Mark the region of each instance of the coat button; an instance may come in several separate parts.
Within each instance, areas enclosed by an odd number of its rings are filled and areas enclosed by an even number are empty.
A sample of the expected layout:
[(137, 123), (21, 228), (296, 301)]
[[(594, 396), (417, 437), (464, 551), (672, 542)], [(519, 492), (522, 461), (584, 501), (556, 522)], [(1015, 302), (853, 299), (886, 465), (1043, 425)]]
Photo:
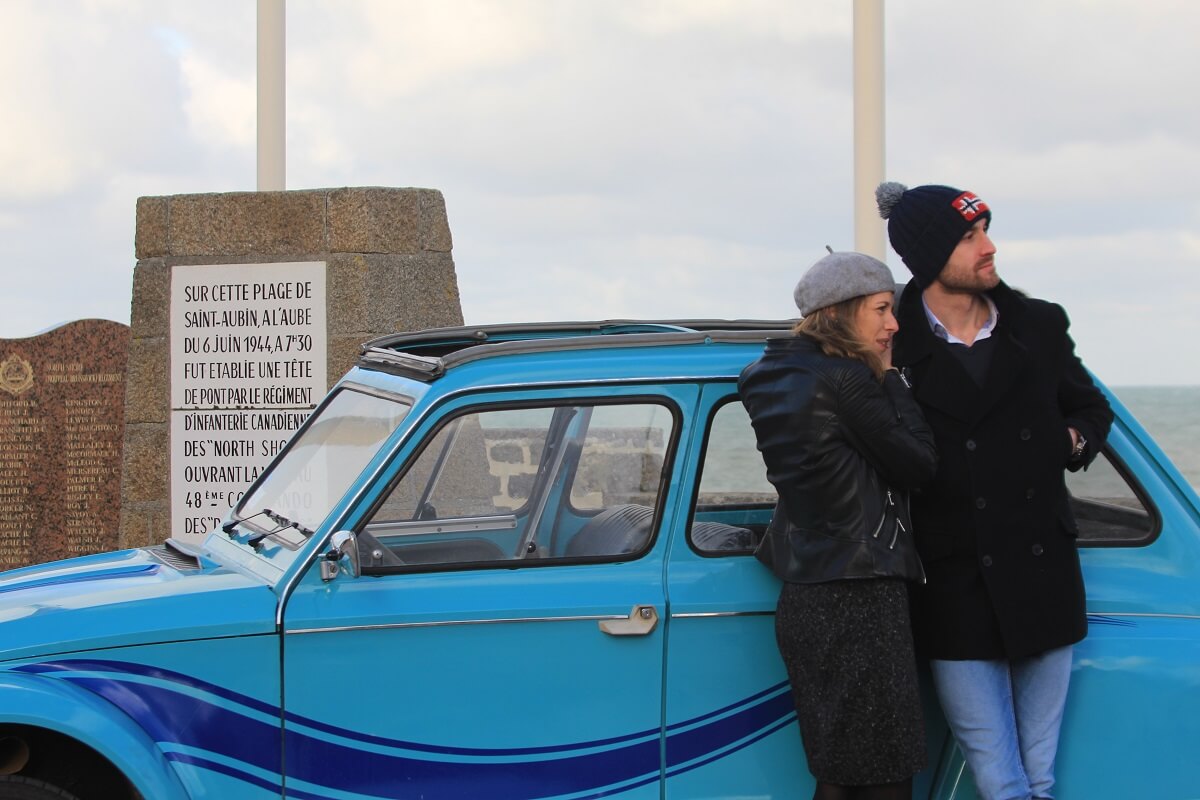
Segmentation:
[(979, 496), (975, 502), (976, 508), (981, 510), (986, 508), (987, 503), (985, 498)]
[(968, 451), (975, 451), (977, 446), (975, 440), (969, 439), (965, 442), (965, 446)]
[(1031, 437), (1031, 431), (1027, 428), (1022, 428), (1019, 435), (1022, 441), (1028, 441)]
[(1042, 555), (1044, 551), (1042, 545), (1035, 543), (1031, 549), (1033, 555), (1038, 556)]
[(993, 562), (991, 555), (984, 555), (981, 560), (982, 565), (985, 567), (990, 567)]

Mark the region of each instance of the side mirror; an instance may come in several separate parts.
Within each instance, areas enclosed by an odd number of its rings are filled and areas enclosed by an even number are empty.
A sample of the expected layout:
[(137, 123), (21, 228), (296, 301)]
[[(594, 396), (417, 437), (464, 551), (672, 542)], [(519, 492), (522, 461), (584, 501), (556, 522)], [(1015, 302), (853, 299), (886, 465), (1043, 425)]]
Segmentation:
[(334, 533), (330, 541), (330, 549), (326, 553), (321, 563), (321, 576), (324, 581), (329, 581), (338, 575), (343, 561), (347, 561), (347, 568), (351, 577), (358, 578), (361, 573), (357, 538), (354, 532), (349, 530), (341, 530)]

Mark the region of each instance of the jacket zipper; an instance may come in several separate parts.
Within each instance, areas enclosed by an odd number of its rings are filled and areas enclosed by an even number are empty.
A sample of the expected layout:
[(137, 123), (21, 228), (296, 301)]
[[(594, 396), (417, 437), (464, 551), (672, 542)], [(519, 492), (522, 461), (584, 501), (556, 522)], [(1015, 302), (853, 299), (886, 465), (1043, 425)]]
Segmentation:
[[(878, 539), (883, 527), (885, 520), (886, 522), (887, 510), (885, 508), (872, 535), (872, 538)], [(890, 489), (887, 495), (890, 503)]]
[[(900, 531), (904, 529), (897, 513), (896, 519), (897, 529), (894, 530), (892, 539), (889, 545), (889, 549), (894, 549)], [(885, 491), (889, 507), (895, 508), (894, 500), (890, 488)], [(886, 508), (883, 516), (886, 518)], [(882, 525), (882, 519), (880, 524)]]
[[(898, 540), (899, 533), (902, 532), (908, 533), (897, 512), (896, 517), (896, 525), (891, 542), (888, 549), (893, 550)], [(887, 516), (887, 509), (885, 508), (880, 520), (872, 537), (877, 539), (881, 531)], [(927, 577), (924, 570), (923, 565), (918, 558), (918, 564), (920, 568), (920, 584), (927, 584)], [(895, 503), (890, 488), (886, 490), (886, 498), (889, 506), (895, 508)]]

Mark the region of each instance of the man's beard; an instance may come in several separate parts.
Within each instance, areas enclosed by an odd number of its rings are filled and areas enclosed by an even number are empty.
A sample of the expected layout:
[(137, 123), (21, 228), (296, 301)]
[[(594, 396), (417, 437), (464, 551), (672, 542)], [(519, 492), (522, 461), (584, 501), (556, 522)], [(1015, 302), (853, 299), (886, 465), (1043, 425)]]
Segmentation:
[(934, 279), (946, 290), (957, 293), (977, 293), (995, 288), (1000, 283), (1000, 277), (996, 271), (986, 274), (980, 272), (978, 263), (969, 271), (964, 274), (961, 272), (955, 273), (945, 270)]

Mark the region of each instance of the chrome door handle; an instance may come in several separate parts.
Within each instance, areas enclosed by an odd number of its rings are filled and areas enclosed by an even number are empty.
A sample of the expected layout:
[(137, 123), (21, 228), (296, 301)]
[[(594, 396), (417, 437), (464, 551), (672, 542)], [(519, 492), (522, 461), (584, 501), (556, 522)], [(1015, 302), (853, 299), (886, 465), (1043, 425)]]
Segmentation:
[(638, 605), (633, 607), (628, 617), (624, 619), (612, 619), (599, 621), (599, 627), (604, 633), (615, 636), (642, 636), (650, 634), (657, 627), (658, 615), (654, 605)]

